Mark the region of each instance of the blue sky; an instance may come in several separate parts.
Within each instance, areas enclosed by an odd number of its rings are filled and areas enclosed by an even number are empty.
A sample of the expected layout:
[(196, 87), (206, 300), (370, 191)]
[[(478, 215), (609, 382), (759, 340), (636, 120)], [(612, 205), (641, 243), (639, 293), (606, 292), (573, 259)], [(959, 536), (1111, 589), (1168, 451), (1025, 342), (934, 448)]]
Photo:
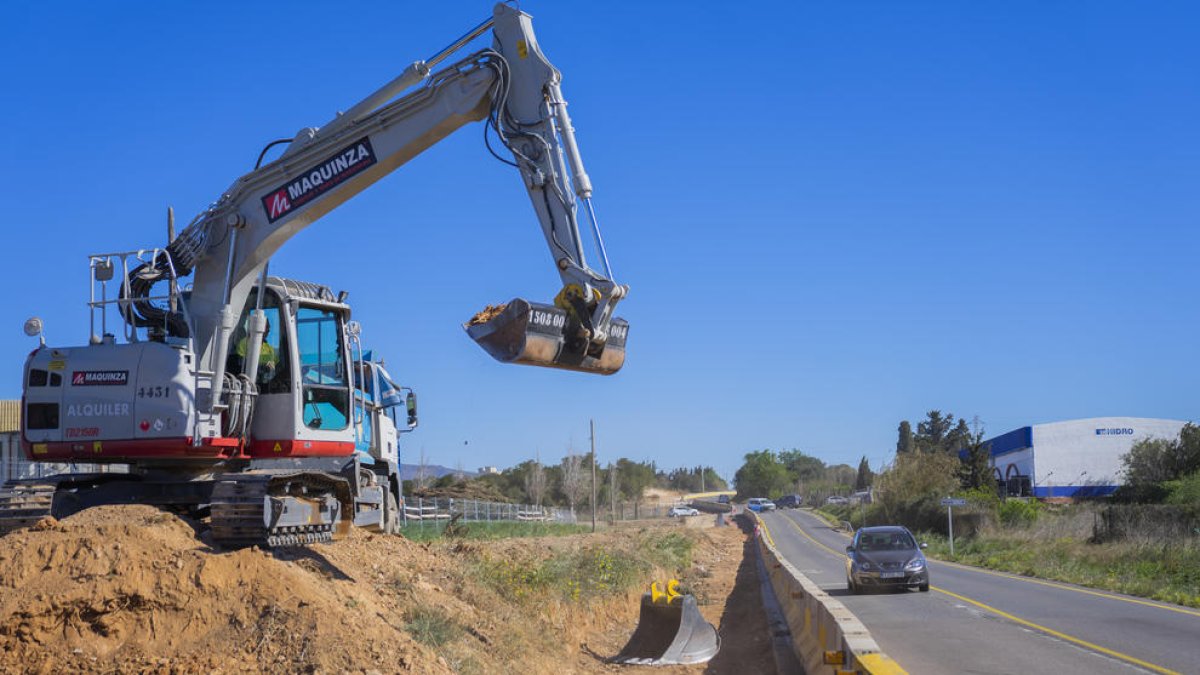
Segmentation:
[[(445, 465), (510, 465), (539, 453), (544, 460), (587, 445), (588, 418), (597, 419), (600, 458), (656, 459), (660, 466), (711, 464), (730, 477), (748, 450), (800, 448), (829, 462), (884, 461), (894, 448), (896, 424), (935, 408), (983, 421), (993, 434), (1035, 422), (1103, 415), (1196, 418), (1200, 188), (1200, 43), (1193, 38), (1200, 12), (1193, 3), (1057, 2), (948, 2), (558, 3), (525, 2), (546, 55), (560, 68), (616, 277), (633, 288), (619, 312), (631, 321), (627, 367), (612, 378), (499, 365), (470, 342), (459, 325), (484, 305), (518, 296), (549, 301), (559, 284), (517, 174), (485, 153), (479, 124), (465, 128), (303, 232), (276, 256), (271, 271), (348, 290), (367, 344), (387, 356), (390, 371), (421, 393), (422, 424), (405, 451)], [(21, 359), (34, 345), (19, 329), (30, 314), (44, 317), (52, 344), (86, 342), (86, 254), (161, 243), (168, 203), (185, 223), (249, 168), (266, 142), (324, 122), (396, 75), (407, 63), (433, 53), (491, 13), (489, 3), (357, 3), (348, 11), (322, 3), (65, 3), (7, 5), (0, 30), (6, 104), (0, 111), (4, 305), (0, 397), (19, 397)]]

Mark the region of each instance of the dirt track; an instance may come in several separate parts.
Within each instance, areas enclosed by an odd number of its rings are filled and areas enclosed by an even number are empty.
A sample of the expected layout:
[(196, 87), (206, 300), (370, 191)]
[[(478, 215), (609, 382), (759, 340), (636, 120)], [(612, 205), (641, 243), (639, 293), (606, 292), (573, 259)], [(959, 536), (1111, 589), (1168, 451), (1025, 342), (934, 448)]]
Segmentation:
[[(475, 572), (481, 559), (521, 559), (573, 548), (628, 546), (629, 530), (556, 538), (417, 544), (402, 538), (356, 533), (347, 540), (294, 553), (270, 554), (256, 549), (228, 552), (213, 550), (198, 533), (203, 527), (146, 506), (95, 508), (58, 523), (48, 520), (33, 530), (12, 533), (0, 541), (0, 672), (381, 672), (447, 673), (682, 672), (748, 673), (769, 671), (768, 642), (751, 561), (743, 562), (744, 534), (735, 527), (688, 530), (698, 540), (691, 568), (677, 571), (701, 601), (703, 614), (718, 627), (725, 647), (710, 665), (664, 669), (622, 668), (604, 661), (618, 652), (637, 620), (637, 591), (576, 602), (548, 597), (518, 604), (479, 582)], [(455, 629), (436, 648), (413, 638), (413, 616), (423, 608), (432, 608)]]

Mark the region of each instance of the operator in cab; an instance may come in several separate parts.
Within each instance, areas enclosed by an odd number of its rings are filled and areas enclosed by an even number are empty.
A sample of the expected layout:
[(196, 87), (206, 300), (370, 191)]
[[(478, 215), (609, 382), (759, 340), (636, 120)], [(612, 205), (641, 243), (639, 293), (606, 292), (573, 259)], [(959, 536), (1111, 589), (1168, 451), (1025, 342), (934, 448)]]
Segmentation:
[[(273, 379), (278, 363), (278, 354), (268, 339), (272, 327), (268, 318), (265, 323), (265, 328), (259, 358), (257, 374), (260, 381), (269, 381)], [(243, 362), (247, 354), (249, 335), (245, 335), (238, 342), (235, 349), (236, 356)]]

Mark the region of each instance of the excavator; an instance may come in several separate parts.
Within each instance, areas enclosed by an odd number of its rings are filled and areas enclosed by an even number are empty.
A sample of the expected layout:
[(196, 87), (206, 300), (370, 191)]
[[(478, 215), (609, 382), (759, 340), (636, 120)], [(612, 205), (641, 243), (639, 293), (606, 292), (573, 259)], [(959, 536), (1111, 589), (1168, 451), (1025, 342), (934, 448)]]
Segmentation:
[[(399, 435), (417, 426), (416, 395), (392, 379), (383, 362), (363, 347), (362, 327), (352, 318), (346, 295), (324, 285), (269, 275), (270, 257), (300, 231), (469, 122), (483, 121), (487, 150), (518, 170), (563, 285), (551, 304), (517, 298), (479, 313), (463, 326), (469, 336), (498, 361), (609, 375), (623, 367), (628, 323), (612, 313), (629, 288), (614, 281), (593, 207), (592, 193), (561, 87), (561, 74), (542, 53), (527, 13), (499, 3), (492, 16), (427, 60), (413, 62), (389, 83), (319, 127), (308, 128), (264, 148), (253, 171), (241, 177), (176, 235), (169, 215), (167, 246), (89, 256), (91, 330), (86, 346), (48, 347), (38, 318), (26, 322), (26, 333), (39, 342), (24, 364), (22, 450), (30, 461), (127, 465), (128, 472), (76, 473), (9, 482), (0, 489), (0, 533), (103, 504), (148, 504), (210, 518), (212, 542), (226, 548), (295, 546), (338, 539), (354, 526), (395, 533), (400, 523)], [(448, 65), (441, 65), (490, 30), (493, 43)], [(262, 162), (275, 144), (287, 144), (275, 160)]]

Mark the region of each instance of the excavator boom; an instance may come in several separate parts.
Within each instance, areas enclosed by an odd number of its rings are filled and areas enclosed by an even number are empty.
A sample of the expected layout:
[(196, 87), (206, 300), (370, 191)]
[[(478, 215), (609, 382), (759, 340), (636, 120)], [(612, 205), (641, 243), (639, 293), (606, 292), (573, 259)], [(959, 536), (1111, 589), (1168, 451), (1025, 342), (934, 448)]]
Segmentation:
[[(297, 233), (471, 121), (484, 121), (496, 157), (518, 169), (562, 285), (551, 304), (517, 298), (473, 318), (465, 327), (468, 335), (499, 361), (612, 375), (623, 366), (628, 324), (612, 313), (629, 289), (615, 282), (595, 218), (592, 191), (561, 89), (561, 75), (542, 54), (527, 14), (500, 3), (491, 17), (426, 61), (411, 63), (400, 75), (324, 125), (300, 130), (279, 157), (241, 176), (163, 248), (94, 255), (90, 259), (92, 327), (86, 346), (50, 348), (43, 340), (25, 361), (22, 449), (31, 461), (125, 464), (130, 473), (63, 474), (38, 481), (14, 481), (0, 488), (0, 532), (84, 508), (113, 503), (147, 503), (209, 514), (214, 541), (226, 546), (304, 544), (332, 539), (351, 525), (396, 532), (401, 511), (399, 435), (416, 427), (415, 393), (395, 384), (363, 344), (345, 296), (317, 283), (268, 275), (269, 259)], [(493, 44), (450, 63), (450, 57), (490, 28)], [(113, 308), (121, 315), (122, 341), (108, 331), (108, 315)], [(582, 233), (591, 230), (595, 266), (587, 261)], [(31, 321), (27, 333), (40, 336), (40, 322)]]

